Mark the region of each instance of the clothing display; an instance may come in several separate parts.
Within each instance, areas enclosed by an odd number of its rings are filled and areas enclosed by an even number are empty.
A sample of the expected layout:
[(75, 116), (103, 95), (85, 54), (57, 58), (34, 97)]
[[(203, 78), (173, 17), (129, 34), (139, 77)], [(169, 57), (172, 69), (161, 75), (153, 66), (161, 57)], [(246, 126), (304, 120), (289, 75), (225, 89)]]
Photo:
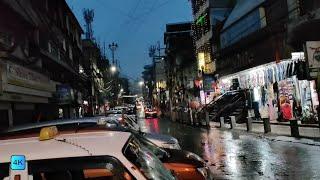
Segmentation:
[[(317, 112), (316, 109), (319, 105), (318, 95), (316, 89), (316, 82), (307, 80), (308, 76), (307, 63), (303, 60), (284, 60), (277, 63), (275, 62), (270, 63), (253, 68), (242, 71), (232, 75), (229, 79), (224, 79), (224, 83), (221, 85), (217, 85), (221, 88), (225, 87), (226, 82), (231, 82), (233, 78), (238, 78), (240, 88), (249, 90), (246, 103), (248, 108), (254, 111), (255, 117), (259, 119), (262, 118), (268, 118), (271, 120), (291, 120), (295, 118), (300, 118), (299, 115), (309, 114), (313, 112)], [(320, 71), (319, 76), (320, 78)]]

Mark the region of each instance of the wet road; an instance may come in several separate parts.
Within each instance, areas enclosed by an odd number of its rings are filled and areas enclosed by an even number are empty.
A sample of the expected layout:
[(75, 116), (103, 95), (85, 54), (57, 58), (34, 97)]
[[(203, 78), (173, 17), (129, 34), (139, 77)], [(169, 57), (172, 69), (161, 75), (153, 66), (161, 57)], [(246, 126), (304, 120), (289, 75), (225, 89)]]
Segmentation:
[(209, 162), (210, 168), (217, 179), (301, 179), (305, 180), (310, 179), (320, 179), (320, 145), (308, 145), (301, 143), (295, 143), (283, 141), (277, 141), (261, 136), (253, 134), (248, 134), (244, 132), (215, 129), (206, 130), (172, 122), (168, 120), (146, 119), (145, 124), (148, 131), (156, 133), (160, 133), (172, 135), (178, 139), (183, 149), (194, 152), (200, 155)]

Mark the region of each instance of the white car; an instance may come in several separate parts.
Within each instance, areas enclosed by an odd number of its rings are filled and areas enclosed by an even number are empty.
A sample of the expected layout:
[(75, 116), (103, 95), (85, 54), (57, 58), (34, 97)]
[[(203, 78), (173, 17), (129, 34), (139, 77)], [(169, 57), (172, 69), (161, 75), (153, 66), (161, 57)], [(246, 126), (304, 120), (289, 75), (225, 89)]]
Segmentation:
[(181, 148), (177, 139), (171, 136), (162, 134), (151, 133), (145, 132), (142, 130), (141, 129), (141, 123), (139, 126), (139, 119), (135, 119), (134, 117), (125, 115), (124, 117), (124, 121), (129, 128), (144, 135), (148, 140), (160, 147), (165, 148), (172, 149), (176, 149), (180, 150)]
[[(55, 126), (50, 127), (42, 128), (39, 137), (32, 134), (24, 134), (21, 136), (2, 136), (0, 142), (0, 179), (8, 180), (18, 179), (25, 180), (40, 179), (44, 180), (55, 179), (121, 179), (127, 180), (138, 179), (175, 179), (171, 172), (167, 170), (156, 156), (146, 148), (140, 144), (130, 132), (104, 131), (64, 132), (59, 132)], [(11, 157), (15, 155), (21, 155), (25, 156), (25, 169), (12, 170), (12, 166), (16, 162), (11, 162)]]

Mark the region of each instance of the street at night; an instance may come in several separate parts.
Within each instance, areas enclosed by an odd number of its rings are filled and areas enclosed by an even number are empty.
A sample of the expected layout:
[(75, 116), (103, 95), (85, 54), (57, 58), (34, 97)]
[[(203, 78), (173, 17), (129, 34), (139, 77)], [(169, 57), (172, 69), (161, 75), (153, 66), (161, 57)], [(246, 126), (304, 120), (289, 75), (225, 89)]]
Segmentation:
[(320, 0), (0, 0), (0, 180), (210, 180), (214, 179), (247, 180), (273, 179), (278, 180), (320, 180)]
[(222, 130), (215, 128), (210, 129), (194, 127), (173, 122), (167, 119), (145, 119), (148, 132), (168, 134), (177, 138), (181, 144), (182, 148), (197, 153), (207, 161), (216, 179), (280, 179), (320, 179), (320, 162), (318, 158), (320, 157), (320, 142), (314, 141), (297, 141), (292, 138), (282, 137), (267, 136), (255, 134), (250, 134), (239, 131)]

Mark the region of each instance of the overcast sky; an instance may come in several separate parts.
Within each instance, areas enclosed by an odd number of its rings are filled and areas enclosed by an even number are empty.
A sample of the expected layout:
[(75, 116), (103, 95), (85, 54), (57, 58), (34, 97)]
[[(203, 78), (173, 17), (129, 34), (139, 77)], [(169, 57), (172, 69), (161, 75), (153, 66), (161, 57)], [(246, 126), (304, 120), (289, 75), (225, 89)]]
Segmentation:
[[(93, 26), (94, 30), (94, 35), (101, 43), (105, 41), (107, 45), (114, 41), (119, 45), (119, 47), (116, 53), (116, 58), (120, 60), (123, 74), (133, 78), (139, 78), (143, 69), (143, 66), (151, 62), (150, 58), (148, 56), (148, 47), (158, 41), (163, 42), (163, 34), (165, 30), (165, 25), (168, 23), (191, 21), (192, 19), (191, 3), (187, 0), (66, 0), (78, 19), (84, 30), (84, 22), (82, 12), (84, 8), (95, 9), (95, 14)], [(108, 49), (108, 57), (111, 58), (111, 54)]]

